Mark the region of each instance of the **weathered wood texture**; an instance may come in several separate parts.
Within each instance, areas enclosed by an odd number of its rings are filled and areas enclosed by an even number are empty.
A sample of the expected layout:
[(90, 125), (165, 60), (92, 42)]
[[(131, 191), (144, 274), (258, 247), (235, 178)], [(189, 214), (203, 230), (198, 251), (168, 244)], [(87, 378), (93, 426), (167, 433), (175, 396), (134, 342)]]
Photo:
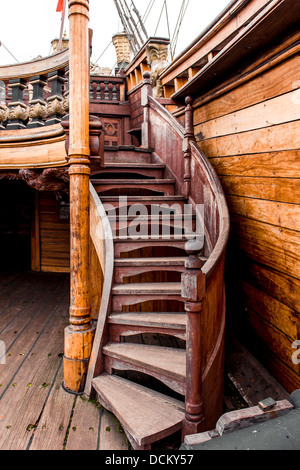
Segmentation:
[(79, 397), (67, 393), (62, 387), (63, 376), (62, 361), (64, 346), (63, 336), (64, 328), (68, 323), (69, 289), (69, 276), (65, 274), (6, 272), (0, 272), (0, 337), (6, 346), (5, 364), (0, 364), (0, 429), (1, 435), (0, 450), (127, 450), (128, 446), (117, 422), (110, 414), (93, 403), (84, 401)]
[[(195, 209), (204, 228), (205, 242), (204, 252), (208, 259), (201, 270), (206, 278), (206, 294), (202, 304), (200, 337), (203, 338), (201, 345), (203, 396), (205, 426), (211, 425), (221, 411), (220, 406), (223, 389), (222, 381), (216, 382), (216, 377), (223, 377), (225, 318), (224, 289), (224, 264), (225, 250), (229, 229), (229, 217), (221, 186), (211, 165), (195, 144), (191, 142), (191, 161), (190, 170), (191, 174), (190, 193), (187, 200)], [(184, 148), (185, 129), (153, 99), (149, 98), (151, 124), (149, 138), (150, 145), (167, 166), (170, 172), (176, 181), (175, 185), (177, 194), (182, 192), (186, 172), (183, 155)], [(202, 233), (199, 225), (197, 231), (198, 236)]]
[(40, 249), (40, 270), (44, 272), (70, 272), (70, 225), (69, 220), (61, 219), (60, 217), (59, 202), (56, 198), (55, 194), (48, 192), (41, 192), (39, 195), (39, 227)]
[[(230, 90), (219, 88), (216, 94), (213, 90), (205, 96), (199, 95), (195, 109), (195, 132), (199, 146), (208, 157), (216, 170), (226, 194), (231, 214), (231, 241), (228, 256), (228, 294), (232, 323), (240, 335), (286, 389), (291, 392), (300, 386), (300, 368), (292, 362), (292, 343), (300, 338), (300, 308), (298, 287), (300, 276), (300, 237), (299, 151), (300, 147), (299, 134), (299, 87), (298, 72), (300, 61), (296, 44), (289, 52), (289, 57), (276, 53), (276, 61), (272, 60), (255, 68), (251, 77), (251, 65), (248, 65), (248, 79), (241, 82), (242, 72), (230, 81)], [(273, 50), (266, 51), (265, 57), (269, 57), (278, 50), (279, 44), (274, 44)]]
[(5, 130), (1, 131), (0, 140), (0, 169), (6, 169), (35, 168), (46, 168), (50, 166), (67, 166), (65, 143), (65, 135), (61, 126), (59, 124), (43, 128), (18, 130), (17, 135), (15, 130)]

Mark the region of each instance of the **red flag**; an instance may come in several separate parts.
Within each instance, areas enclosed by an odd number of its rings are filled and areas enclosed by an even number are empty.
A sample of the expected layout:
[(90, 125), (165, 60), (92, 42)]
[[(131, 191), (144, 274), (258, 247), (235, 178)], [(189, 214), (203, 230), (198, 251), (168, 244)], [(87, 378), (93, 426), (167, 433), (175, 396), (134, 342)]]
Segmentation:
[(64, 0), (58, 0), (57, 8), (56, 11), (58, 12), (62, 12), (63, 10), (64, 4)]

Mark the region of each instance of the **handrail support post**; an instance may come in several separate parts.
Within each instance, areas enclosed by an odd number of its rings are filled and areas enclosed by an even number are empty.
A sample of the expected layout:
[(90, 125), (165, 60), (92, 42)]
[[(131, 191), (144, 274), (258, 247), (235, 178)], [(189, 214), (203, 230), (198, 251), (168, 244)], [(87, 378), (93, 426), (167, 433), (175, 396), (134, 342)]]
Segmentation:
[(203, 242), (199, 240), (195, 239), (186, 243), (186, 251), (188, 255), (185, 264), (185, 271), (182, 275), (182, 297), (185, 301), (185, 309), (187, 317), (186, 359), (186, 385), (185, 408), (186, 412), (185, 419), (183, 423), (183, 438), (187, 435), (199, 433), (203, 428), (204, 421), (202, 389), (202, 364), (203, 360), (202, 356), (203, 338), (202, 324), (203, 300), (206, 294), (206, 278), (201, 269), (203, 264), (199, 256), (203, 247)]
[(150, 113), (148, 97), (153, 95), (151, 84), (151, 75), (149, 71), (145, 71), (143, 75), (144, 80), (143, 85), (141, 92), (141, 105), (144, 111), (144, 117), (142, 125), (142, 148), (150, 148), (150, 117), (149, 113)]
[(185, 101), (186, 105), (185, 112), (185, 132), (183, 142), (184, 171), (184, 182), (182, 190), (184, 196), (188, 198), (190, 194), (191, 188), (191, 149), (190, 144), (194, 139), (194, 133), (193, 110), (193, 105), (192, 107), (193, 100), (189, 95)]

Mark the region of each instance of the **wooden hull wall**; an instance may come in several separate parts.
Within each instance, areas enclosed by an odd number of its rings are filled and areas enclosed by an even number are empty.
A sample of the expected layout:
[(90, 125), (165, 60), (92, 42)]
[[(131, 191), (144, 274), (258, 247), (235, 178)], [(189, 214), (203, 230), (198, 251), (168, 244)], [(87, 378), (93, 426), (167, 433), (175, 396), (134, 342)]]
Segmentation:
[(300, 387), (300, 368), (291, 360), (294, 352), (293, 342), (300, 339), (300, 239), (299, 235), (300, 225), (300, 146), (299, 131), (300, 109), (299, 76), (300, 56), (295, 52), (274, 61), (270, 60), (267, 66), (252, 64), (253, 72), (247, 81), (240, 80), (240, 74), (231, 82), (226, 93), (211, 93), (195, 102), (195, 131), (197, 142), (216, 170), (226, 195), (231, 215), (231, 234), (228, 254), (227, 273), (228, 310), (231, 325), (283, 386), (290, 392)]

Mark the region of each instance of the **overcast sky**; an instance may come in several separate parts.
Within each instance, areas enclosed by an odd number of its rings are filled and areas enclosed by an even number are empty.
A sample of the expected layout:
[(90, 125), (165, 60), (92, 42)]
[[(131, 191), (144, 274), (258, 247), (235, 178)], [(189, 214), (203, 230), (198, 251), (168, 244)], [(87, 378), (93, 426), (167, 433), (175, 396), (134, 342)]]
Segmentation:
[[(59, 36), (61, 23), (61, 14), (56, 12), (57, 0), (6, 0), (1, 7), (1, 15), (0, 40), (2, 44), (0, 48), (0, 66), (20, 62), (30, 61), (38, 56), (48, 56), (51, 52), (51, 41)], [(93, 30), (93, 51), (92, 62), (98, 62), (98, 66), (114, 68), (116, 57), (114, 48), (111, 44), (103, 55), (103, 53), (111, 41), (113, 35), (123, 29), (113, 0), (90, 0), (90, 26)], [(187, 8), (178, 39), (175, 56), (188, 46), (216, 17), (230, 2), (230, 0), (189, 0)], [(164, 10), (159, 26), (158, 23), (161, 13), (164, 0), (155, 0), (154, 5), (145, 23), (148, 35), (153, 36), (156, 30), (156, 36), (168, 37), (168, 29), (166, 15)], [(183, 0), (167, 0), (170, 35), (172, 39)], [(147, 10), (150, 0), (133, 0), (143, 18)], [(65, 29), (68, 34), (68, 20), (66, 16)], [(131, 5), (131, 0), (127, 2)]]

